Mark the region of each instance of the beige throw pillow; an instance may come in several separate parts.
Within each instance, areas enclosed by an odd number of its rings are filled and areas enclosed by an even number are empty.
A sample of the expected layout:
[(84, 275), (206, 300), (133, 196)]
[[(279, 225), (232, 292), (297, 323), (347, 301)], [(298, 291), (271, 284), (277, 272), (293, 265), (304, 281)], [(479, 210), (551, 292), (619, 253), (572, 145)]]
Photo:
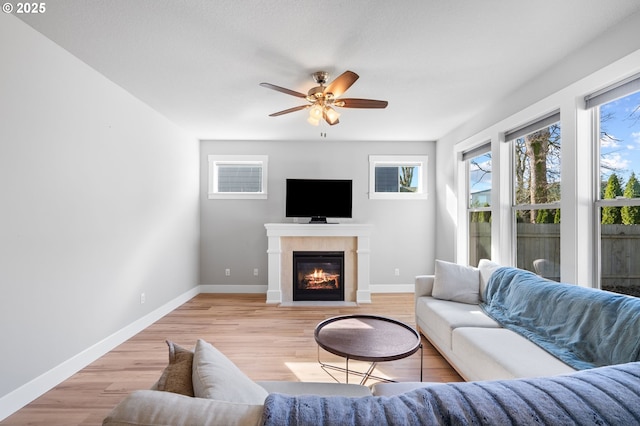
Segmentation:
[(200, 338), (195, 345), (192, 376), (195, 397), (213, 399), (238, 403), (257, 404), (263, 404), (268, 392), (248, 377), (230, 360), (213, 346)]
[(171, 392), (193, 397), (194, 393), (192, 383), (192, 363), (194, 354), (193, 351), (183, 348), (168, 340), (166, 342), (169, 348), (169, 365), (166, 367), (157, 383), (157, 390)]
[(465, 266), (439, 260), (436, 260), (435, 269), (435, 275), (432, 295), (434, 298), (459, 302), (469, 304), (479, 304), (479, 289), (480, 281), (479, 270), (476, 268)]

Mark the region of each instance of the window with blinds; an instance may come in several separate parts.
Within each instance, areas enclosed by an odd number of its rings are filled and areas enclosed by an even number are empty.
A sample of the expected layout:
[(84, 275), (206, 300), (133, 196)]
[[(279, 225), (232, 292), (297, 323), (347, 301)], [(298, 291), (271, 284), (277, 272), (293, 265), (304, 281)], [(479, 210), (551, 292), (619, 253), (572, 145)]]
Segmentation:
[(232, 199), (255, 198), (267, 198), (266, 184), (267, 178), (267, 164), (268, 160), (267, 156), (225, 155), (220, 156), (209, 155), (209, 199), (222, 198)]

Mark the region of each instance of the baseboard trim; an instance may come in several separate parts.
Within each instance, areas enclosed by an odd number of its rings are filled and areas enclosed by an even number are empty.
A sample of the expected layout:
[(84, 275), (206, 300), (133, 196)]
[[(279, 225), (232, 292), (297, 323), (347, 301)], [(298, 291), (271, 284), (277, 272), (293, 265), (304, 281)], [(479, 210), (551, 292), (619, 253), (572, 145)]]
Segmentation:
[(200, 293), (204, 293), (239, 294), (267, 294), (268, 285), (199, 285)]
[(197, 287), (193, 288), (102, 340), (13, 391), (0, 399), (0, 422), (54, 387), (61, 383), (119, 345), (135, 335), (178, 307), (197, 295), (201, 290)]

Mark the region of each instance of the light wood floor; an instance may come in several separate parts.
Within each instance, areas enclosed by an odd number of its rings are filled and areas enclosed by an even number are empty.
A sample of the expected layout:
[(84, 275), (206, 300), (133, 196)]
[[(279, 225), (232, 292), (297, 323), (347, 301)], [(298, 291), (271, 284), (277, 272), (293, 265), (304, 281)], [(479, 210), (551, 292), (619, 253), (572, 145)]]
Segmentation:
[[(253, 380), (333, 381), (317, 364), (318, 351), (312, 334), (318, 322), (336, 315), (361, 313), (388, 316), (414, 326), (413, 294), (395, 294), (373, 295), (373, 303), (352, 307), (281, 307), (265, 304), (265, 295), (238, 295), (200, 294), (0, 423), (6, 425), (100, 425), (102, 420), (115, 405), (132, 390), (149, 388), (157, 379), (167, 363), (168, 354), (165, 340), (169, 339), (184, 347), (192, 348), (198, 338), (209, 341), (226, 355)], [(423, 337), (424, 353), (423, 380), (438, 382), (463, 380)], [(375, 374), (401, 381), (419, 381), (420, 365), (419, 352), (405, 359), (378, 364)], [(344, 365), (343, 360), (321, 351), (322, 360)], [(358, 367), (357, 362), (350, 362), (350, 368)], [(358, 383), (358, 377), (353, 377), (350, 382)]]

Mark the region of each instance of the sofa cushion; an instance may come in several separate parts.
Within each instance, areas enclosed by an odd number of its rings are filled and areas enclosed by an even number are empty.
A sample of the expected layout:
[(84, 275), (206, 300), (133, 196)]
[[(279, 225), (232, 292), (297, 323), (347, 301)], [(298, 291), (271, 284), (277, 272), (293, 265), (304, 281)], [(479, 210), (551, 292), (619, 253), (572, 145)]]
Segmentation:
[(479, 271), (475, 268), (456, 264), (439, 260), (436, 260), (435, 267), (435, 276), (432, 293), (435, 298), (471, 304), (479, 304)]
[(209, 343), (199, 338), (196, 344), (194, 354), (192, 375), (194, 392), (196, 397), (251, 404), (262, 404), (268, 393), (267, 391), (249, 378), (228, 358)]
[(193, 351), (184, 348), (168, 340), (166, 342), (169, 349), (169, 364), (164, 370), (156, 386), (157, 390), (171, 392), (193, 397), (194, 395), (192, 380), (192, 373)]
[(454, 329), (458, 327), (488, 327), (497, 328), (501, 326), (494, 320), (484, 314), (478, 305), (474, 305), (456, 302), (441, 300), (429, 297), (420, 297), (416, 304), (416, 313), (418, 324), (421, 328), (428, 332), (429, 336), (436, 339), (438, 343), (443, 345), (450, 350), (451, 346), (451, 334)]
[(141, 390), (133, 392), (117, 405), (102, 422), (103, 426), (155, 426), (230, 425), (260, 425), (263, 408), (262, 404), (255, 405), (189, 397), (173, 393), (148, 390)]
[(502, 267), (501, 265), (490, 260), (486, 259), (480, 259), (478, 266), (479, 271), (480, 275), (479, 296), (481, 301), (485, 301), (485, 296), (487, 284), (492, 274), (498, 269)]
[(452, 334), (452, 350), (461, 361), (460, 365), (467, 380), (483, 380), (506, 379), (548, 376), (574, 372), (575, 370), (527, 339), (510, 330), (502, 328), (471, 328), (461, 327), (454, 330)]

